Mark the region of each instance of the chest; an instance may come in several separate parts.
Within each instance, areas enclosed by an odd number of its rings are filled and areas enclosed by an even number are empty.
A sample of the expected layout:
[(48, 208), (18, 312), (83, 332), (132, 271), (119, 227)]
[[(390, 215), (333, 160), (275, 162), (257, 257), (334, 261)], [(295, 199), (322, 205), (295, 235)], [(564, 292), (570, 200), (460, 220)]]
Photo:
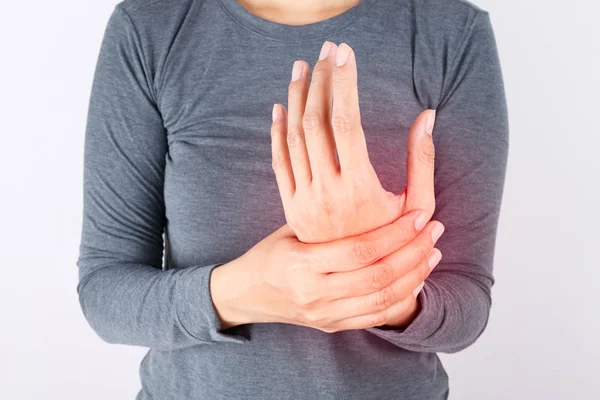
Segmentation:
[[(160, 104), (168, 139), (164, 192), (170, 240), (174, 259), (180, 264), (218, 261), (241, 255), (246, 250), (286, 222), (271, 164), (270, 122), (272, 105), (276, 102), (287, 105), (287, 89), (294, 59), (304, 59), (314, 66), (311, 55), (317, 55), (321, 42), (314, 42), (311, 48), (277, 49), (264, 46), (242, 51), (223, 51), (217, 46), (194, 52), (192, 44), (175, 63), (166, 63), (160, 83)], [(420, 108), (414, 96), (406, 67), (397, 66), (400, 60), (359, 58), (362, 49), (356, 48), (359, 79), (359, 97), (362, 123), (372, 164), (384, 187), (389, 191), (401, 192), (405, 182), (406, 139), (409, 127)]]

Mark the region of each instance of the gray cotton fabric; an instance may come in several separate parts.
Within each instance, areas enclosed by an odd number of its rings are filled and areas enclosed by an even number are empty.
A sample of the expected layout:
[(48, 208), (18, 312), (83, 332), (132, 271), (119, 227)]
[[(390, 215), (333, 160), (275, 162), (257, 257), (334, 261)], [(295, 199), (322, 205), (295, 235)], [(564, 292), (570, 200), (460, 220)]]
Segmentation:
[[(494, 248), (508, 153), (508, 120), (502, 75), (489, 13), (463, 0), (367, 0), (341, 14), (315, 24), (292, 26), (266, 21), (250, 13), (234, 0), (125, 0), (116, 5), (106, 27), (93, 80), (85, 139), (83, 227), (78, 262), (80, 280), (77, 289), (83, 313), (93, 329), (106, 342), (149, 347), (140, 367), (141, 387), (136, 399), (446, 399), (449, 392), (447, 375), (436, 353), (454, 353), (472, 344), (485, 328), (490, 310)], [(406, 329), (374, 328), (333, 333), (287, 324), (250, 324), (222, 330), (209, 294), (209, 278), (213, 269), (241, 255), (286, 222), (271, 163), (270, 119), (273, 102), (287, 103), (287, 88), (294, 59), (306, 59), (312, 67), (325, 40), (352, 45), (357, 58), (361, 115), (371, 161), (385, 189), (400, 194), (405, 184), (406, 135), (415, 117), (425, 108), (438, 109), (434, 137), (436, 148), (435, 190), (437, 205), (434, 217), (447, 227), (437, 246), (444, 256), (419, 295), (422, 311)]]

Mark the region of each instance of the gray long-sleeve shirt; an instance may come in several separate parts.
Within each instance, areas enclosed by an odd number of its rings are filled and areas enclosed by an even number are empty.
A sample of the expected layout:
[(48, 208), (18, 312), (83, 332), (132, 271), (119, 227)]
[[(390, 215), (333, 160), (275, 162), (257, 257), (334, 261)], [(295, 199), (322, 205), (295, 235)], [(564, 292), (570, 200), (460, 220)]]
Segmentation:
[[(486, 327), (491, 304), (493, 254), (508, 152), (508, 122), (502, 75), (489, 13), (461, 0), (363, 0), (358, 6), (325, 21), (303, 26), (281, 25), (253, 16), (234, 0), (125, 0), (116, 6), (105, 31), (92, 87), (85, 141), (83, 228), (78, 262), (80, 281), (77, 288), (83, 313), (94, 330), (107, 342), (150, 347), (140, 366), (142, 387), (136, 399), (442, 399), (448, 396), (448, 379), (435, 352), (456, 352), (473, 343)], [(323, 40), (351, 44), (357, 56), (361, 116), (371, 160), (384, 188), (398, 194), (405, 185), (406, 135), (415, 117), (425, 108), (438, 109), (433, 141), (436, 145), (435, 190), (437, 205), (434, 217), (447, 227), (437, 245), (444, 257), (427, 280), (419, 298), (423, 310), (405, 330), (376, 328), (328, 333), (304, 327), (279, 323), (251, 324), (222, 330), (210, 297), (209, 280), (212, 269), (239, 256), (286, 222), (270, 160), (270, 112), (274, 102), (286, 103), (292, 62), (302, 58), (314, 66)]]

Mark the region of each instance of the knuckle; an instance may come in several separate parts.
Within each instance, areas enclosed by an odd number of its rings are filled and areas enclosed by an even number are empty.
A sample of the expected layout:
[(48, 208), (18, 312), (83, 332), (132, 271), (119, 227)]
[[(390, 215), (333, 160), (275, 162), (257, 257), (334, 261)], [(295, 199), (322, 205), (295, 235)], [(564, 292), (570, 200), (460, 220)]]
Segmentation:
[(398, 238), (398, 242), (396, 242), (404, 245), (405, 244), (415, 236), (415, 233), (414, 224), (409, 224), (411, 225), (405, 224), (407, 225), (398, 223), (396, 230), (397, 229), (396, 237)]
[(350, 80), (347, 75), (341, 72), (337, 72), (333, 74), (332, 80), (334, 84), (341, 85), (350, 85)]
[(423, 259), (426, 258), (429, 253), (431, 249), (429, 245), (425, 243), (421, 243), (417, 245), (416, 249), (416, 253), (419, 259)]
[(371, 321), (370, 326), (371, 326), (375, 327), (384, 325), (388, 322), (388, 318), (386, 314), (384, 313), (379, 313), (375, 315), (374, 315), (372, 320)]
[(332, 126), (335, 132), (342, 134), (346, 134), (354, 130), (354, 125), (350, 116), (342, 113), (334, 113), (332, 116)]
[(323, 187), (318, 190), (317, 196), (318, 200), (319, 208), (325, 211), (329, 215), (333, 214), (335, 207), (335, 203), (333, 198), (330, 192), (325, 188)]
[(422, 146), (421, 150), (419, 153), (419, 157), (420, 161), (426, 165), (433, 165), (435, 161), (435, 151), (433, 143), (430, 141), (428, 142)]
[(379, 289), (387, 286), (391, 282), (393, 275), (392, 267), (388, 264), (383, 263), (371, 270), (371, 282), (374, 288)]
[(322, 117), (320, 112), (316, 110), (309, 110), (303, 115), (302, 120), (303, 129), (313, 131), (318, 130), (321, 125)]
[(318, 62), (315, 66), (313, 70), (311, 79), (311, 83), (318, 82), (322, 82), (320, 81), (326, 80), (329, 74), (328, 67), (325, 63)]
[(297, 126), (291, 126), (287, 134), (287, 143), (288, 147), (292, 148), (297, 146), (300, 142), (302, 137), (302, 130)]
[(308, 271), (309, 270), (313, 273), (324, 273), (328, 270), (330, 266), (328, 260), (325, 260), (317, 256), (313, 257), (311, 257), (307, 258), (305, 262), (308, 267)]
[(319, 321), (321, 321), (321, 317), (318, 312), (314, 311), (308, 311), (304, 313), (304, 318), (305, 322), (310, 323), (308, 324), (314, 325), (318, 324)]
[(323, 210), (328, 214), (326, 215), (332, 215), (334, 211), (335, 207), (333, 200), (329, 194), (325, 193), (321, 195), (320, 202)]
[[(414, 239), (415, 233), (414, 224), (412, 220), (410, 221), (403, 217), (397, 219), (391, 223), (394, 229), (393, 231), (395, 240), (394, 243), (404, 243), (408, 239)], [(410, 210), (410, 204), (407, 203), (405, 207)]]
[(311, 304), (312, 300), (311, 296), (304, 290), (302, 288), (298, 288), (300, 289), (295, 290), (292, 295), (292, 301), (297, 305), (304, 308)]
[(375, 297), (375, 308), (378, 310), (386, 310), (394, 304), (394, 297), (395, 299), (393, 288), (389, 287), (377, 293)]
[(281, 156), (279, 155), (273, 154), (272, 161), (272, 168), (274, 171), (278, 171), (281, 167), (283, 163), (283, 160)]
[[(301, 253), (298, 257), (301, 261), (302, 264), (306, 266), (306, 270), (312, 275), (325, 273), (330, 270), (332, 260), (328, 257), (324, 257), (322, 252), (316, 248), (309, 248), (309, 251), (302, 247)], [(316, 283), (311, 281), (311, 286), (316, 286)]]
[(425, 281), (425, 279), (429, 276), (430, 270), (429, 266), (426, 260), (425, 262), (424, 260), (418, 268), (418, 272), (417, 270), (419, 281), (421, 282)]
[(369, 196), (370, 194), (371, 193), (367, 194), (363, 192), (355, 192), (357, 193), (352, 193), (350, 196), (350, 200), (355, 206), (357, 210), (360, 210), (366, 207), (367, 207), (368, 210), (368, 207), (371, 203), (371, 199)]
[(353, 249), (353, 253), (356, 260), (360, 263), (369, 264), (373, 262), (377, 259), (377, 251), (376, 247), (374, 243), (369, 241), (360, 241), (354, 243)]
[(292, 97), (300, 97), (302, 93), (302, 88), (303, 84), (301, 79), (294, 81), (290, 80), (288, 86), (288, 94)]

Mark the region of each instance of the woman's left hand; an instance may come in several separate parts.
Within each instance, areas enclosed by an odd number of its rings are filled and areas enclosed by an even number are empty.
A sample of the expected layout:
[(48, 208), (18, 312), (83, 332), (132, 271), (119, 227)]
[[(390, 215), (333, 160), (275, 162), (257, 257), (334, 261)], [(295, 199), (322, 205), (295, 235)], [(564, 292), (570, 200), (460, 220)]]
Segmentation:
[(425, 111), (415, 120), (408, 139), (407, 186), (401, 194), (396, 195), (383, 189), (369, 159), (364, 133), (361, 124), (358, 96), (357, 71), (354, 53), (347, 44), (339, 46), (326, 41), (314, 69), (309, 89), (309, 65), (304, 61), (295, 61), (289, 88), (288, 101), (289, 113), (280, 103), (273, 107), (272, 142), (273, 165), (288, 224), (294, 231), (299, 240), (305, 243), (319, 243), (361, 234), (391, 223), (405, 213), (418, 209), (423, 210), (422, 227), (430, 219), (435, 207), (433, 176), (434, 170), (434, 151), (431, 133), (434, 115), (432, 110)]

